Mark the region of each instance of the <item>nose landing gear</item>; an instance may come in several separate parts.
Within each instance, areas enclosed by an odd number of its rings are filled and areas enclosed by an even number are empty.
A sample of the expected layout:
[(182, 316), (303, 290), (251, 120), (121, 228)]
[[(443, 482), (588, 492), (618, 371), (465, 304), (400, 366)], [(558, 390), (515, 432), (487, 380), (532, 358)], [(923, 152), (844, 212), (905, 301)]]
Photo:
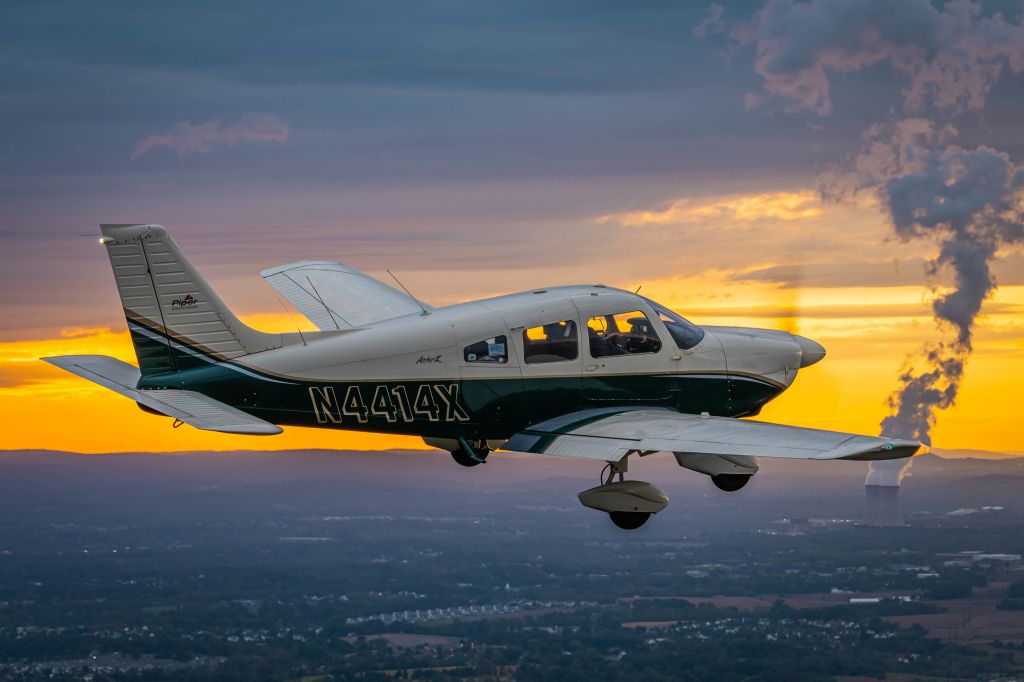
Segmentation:
[(464, 438), (460, 437), (458, 441), (460, 447), (452, 450), (450, 452), (455, 462), (464, 467), (473, 467), (485, 462), (490, 450), (483, 441), (475, 442), (475, 447), (470, 445)]

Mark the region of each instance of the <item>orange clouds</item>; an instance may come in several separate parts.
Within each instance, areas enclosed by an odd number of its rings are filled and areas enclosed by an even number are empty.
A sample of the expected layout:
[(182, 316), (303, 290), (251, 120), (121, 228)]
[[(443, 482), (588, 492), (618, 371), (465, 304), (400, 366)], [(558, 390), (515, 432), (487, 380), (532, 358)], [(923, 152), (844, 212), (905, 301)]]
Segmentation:
[(679, 198), (662, 210), (642, 210), (606, 215), (599, 219), (604, 222), (615, 222), (630, 227), (703, 222), (712, 220), (720, 221), (722, 227), (728, 227), (730, 222), (750, 223), (767, 220), (796, 221), (818, 218), (823, 214), (823, 205), (819, 196), (808, 190), (754, 194), (739, 194), (703, 199)]

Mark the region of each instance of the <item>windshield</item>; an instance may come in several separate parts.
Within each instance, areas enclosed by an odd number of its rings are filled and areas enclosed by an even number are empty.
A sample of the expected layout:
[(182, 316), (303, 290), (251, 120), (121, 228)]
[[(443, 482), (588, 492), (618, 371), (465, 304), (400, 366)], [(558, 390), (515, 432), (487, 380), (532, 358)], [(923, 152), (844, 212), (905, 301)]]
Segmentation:
[(644, 299), (649, 303), (665, 325), (678, 347), (683, 350), (691, 349), (701, 342), (705, 334), (704, 330), (667, 308), (649, 299)]

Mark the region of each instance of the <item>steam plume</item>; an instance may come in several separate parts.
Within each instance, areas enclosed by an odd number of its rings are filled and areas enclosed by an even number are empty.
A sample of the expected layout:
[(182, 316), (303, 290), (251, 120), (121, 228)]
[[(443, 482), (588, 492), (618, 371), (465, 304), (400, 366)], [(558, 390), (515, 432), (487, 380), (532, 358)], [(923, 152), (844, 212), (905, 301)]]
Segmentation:
[[(917, 439), (929, 445), (937, 410), (953, 406), (971, 349), (974, 326), (983, 303), (997, 287), (990, 266), (1000, 249), (1024, 243), (1024, 171), (1005, 154), (984, 145), (968, 150), (952, 143), (958, 133), (951, 123), (958, 114), (982, 110), (989, 92), (1004, 72), (1024, 72), (1024, 26), (995, 13), (985, 17), (981, 6), (968, 0), (953, 0), (939, 9), (929, 0), (809, 0), (769, 0), (750, 22), (733, 25), (731, 36), (738, 43), (755, 45), (755, 69), (763, 78), (765, 95), (786, 101), (788, 109), (822, 117), (831, 114), (830, 77), (886, 64), (902, 82), (902, 111), (865, 131), (863, 148), (850, 165), (822, 176), (824, 195), (833, 199), (851, 192), (873, 192), (885, 209), (897, 237), (904, 241), (924, 239), (937, 243), (939, 253), (929, 264), (929, 275), (950, 271), (954, 288), (937, 296), (932, 306), (936, 320), (951, 332), (950, 339), (925, 346), (907, 360), (889, 402), (892, 413), (881, 422), (882, 435)], [(899, 485), (908, 461), (874, 462), (866, 482), (870, 485)], [(711, 8), (701, 35), (723, 24), (721, 8)], [(758, 95), (747, 96), (747, 106), (765, 101)]]
[[(930, 445), (936, 410), (953, 406), (972, 346), (973, 329), (984, 302), (997, 286), (989, 266), (1000, 248), (1024, 242), (1024, 169), (1012, 163), (1008, 155), (983, 145), (971, 151), (950, 143), (957, 131), (950, 124), (938, 127), (927, 119), (911, 118), (873, 126), (864, 134), (864, 146), (848, 174), (837, 170), (823, 178), (825, 193), (836, 195), (865, 190), (874, 192), (887, 213), (897, 236), (902, 240), (931, 239), (938, 245), (938, 254), (927, 266), (932, 276), (946, 269), (953, 275), (953, 289), (936, 297), (932, 305), (935, 318), (952, 331), (952, 339), (925, 346), (908, 360), (899, 377), (899, 389), (888, 399), (892, 414), (881, 422), (883, 436), (917, 439)], [(867, 481), (869, 485), (898, 485), (908, 462), (894, 461), (873, 464)]]
[[(899, 375), (900, 388), (888, 399), (892, 414), (881, 421), (882, 435), (917, 439), (931, 445), (930, 430), (935, 420), (935, 411), (953, 406), (971, 350), (974, 325), (983, 303), (997, 287), (989, 266), (1000, 248), (1024, 242), (1024, 215), (1022, 199), (1024, 171), (1005, 154), (984, 146), (969, 151), (953, 145), (940, 149), (925, 147), (915, 140), (901, 141), (896, 170), (876, 187), (900, 239), (934, 238), (939, 244), (939, 253), (928, 265), (932, 275), (945, 268), (953, 274), (954, 289), (933, 300), (934, 317), (953, 331), (952, 339), (923, 347)], [(902, 461), (872, 466), (868, 484), (897, 485), (904, 471)]]

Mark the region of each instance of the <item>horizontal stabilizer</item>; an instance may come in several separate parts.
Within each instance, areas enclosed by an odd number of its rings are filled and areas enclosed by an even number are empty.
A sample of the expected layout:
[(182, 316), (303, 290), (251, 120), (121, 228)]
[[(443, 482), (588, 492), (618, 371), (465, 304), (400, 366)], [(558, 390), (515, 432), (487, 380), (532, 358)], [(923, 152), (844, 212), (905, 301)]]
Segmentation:
[(602, 408), (571, 413), (533, 426), (515, 435), (503, 445), (502, 449), (522, 452), (541, 453), (616, 462), (629, 452), (672, 452), (698, 455), (743, 456), (804, 459), (882, 460), (905, 458), (928, 451), (926, 447), (915, 441), (868, 436), (721, 417), (684, 414), (665, 409), (651, 408)]
[(177, 419), (198, 429), (229, 433), (252, 435), (269, 435), (281, 433), (281, 428), (200, 393), (192, 391), (172, 389), (136, 389), (141, 371), (136, 367), (111, 357), (96, 355), (77, 355), (41, 358), (46, 362), (128, 397), (148, 408)]
[(429, 308), (406, 293), (398, 290), (354, 268), (331, 261), (301, 261), (264, 270), (259, 274), (322, 331), (353, 329), (401, 316), (418, 313)]

